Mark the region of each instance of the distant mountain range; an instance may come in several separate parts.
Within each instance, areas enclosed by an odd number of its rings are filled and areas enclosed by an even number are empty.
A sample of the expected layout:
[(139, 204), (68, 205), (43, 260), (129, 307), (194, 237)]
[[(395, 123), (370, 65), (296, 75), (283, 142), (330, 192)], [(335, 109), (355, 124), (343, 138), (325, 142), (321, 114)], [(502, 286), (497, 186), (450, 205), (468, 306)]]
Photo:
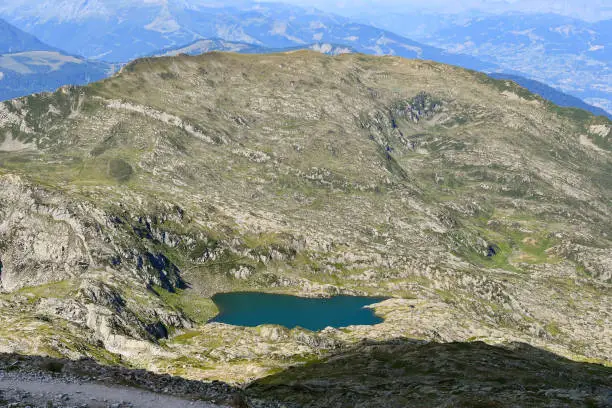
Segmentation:
[(40, 50), (55, 51), (53, 48), (42, 42), (32, 35), (27, 33), (0, 19), (0, 54), (7, 54), (16, 53), (33, 50)]
[[(1, 52), (26, 51), (26, 55), (3, 56), (0, 65), (4, 83), (0, 84), (0, 99), (50, 89), (68, 83), (84, 83), (102, 78), (112, 71), (108, 63), (90, 60), (124, 63), (142, 56), (176, 55), (183, 53), (193, 55), (211, 51), (228, 51), (244, 53), (272, 52), (308, 48), (331, 54), (350, 52), (428, 59), (486, 72), (503, 72), (528, 89), (560, 104), (584, 108), (598, 114), (612, 111), (612, 78), (608, 64), (612, 29), (606, 31), (608, 22), (590, 24), (559, 16), (491, 16), (454, 18), (419, 14), (378, 16), (374, 12), (369, 21), (380, 28), (317, 10), (270, 3), (237, 2), (212, 5), (201, 0), (149, 0), (145, 1), (89, 0), (38, 1), (17, 0), (0, 6), (0, 14), (22, 29), (40, 37), (42, 41), (14, 27), (9, 29), (6, 23), (0, 43), (5, 45)], [(391, 31), (395, 31), (441, 46), (446, 50), (411, 40)], [(29, 77), (14, 69), (16, 62), (28, 67)], [(89, 59), (71, 56), (60, 50)]]
[(529, 77), (582, 99), (588, 103), (612, 112), (612, 20), (588, 22), (569, 17), (552, 14), (525, 14), (513, 13), (498, 15), (471, 14), (457, 15), (424, 14), (420, 13), (406, 14), (374, 13), (362, 21), (456, 53), (468, 54), (481, 60), (498, 66), (501, 71)]
[(593, 106), (588, 104), (581, 99), (560, 91), (541, 82), (516, 75), (501, 73), (494, 73), (489, 75), (490, 76), (496, 79), (501, 79), (510, 80), (538, 95), (560, 106), (567, 107), (573, 107), (583, 109), (599, 116), (606, 116), (612, 120), (612, 114), (599, 107)]
[(315, 43), (307, 45), (285, 48), (269, 48), (246, 43), (227, 41), (219, 39), (201, 39), (183, 46), (169, 48), (153, 53), (148, 56), (175, 56), (180, 54), (193, 55), (197, 55), (214, 51), (243, 53), (244, 54), (264, 53), (287, 52), (308, 49), (329, 55), (337, 55), (356, 52), (353, 48), (342, 45), (338, 45), (326, 43)]
[(175, 56), (180, 54), (197, 55), (214, 51), (232, 52), (243, 53), (265, 53), (268, 49), (263, 47), (251, 44), (239, 42), (228, 41), (220, 39), (199, 39), (185, 45), (174, 47), (169, 47), (150, 54), (149, 56)]
[(180, 47), (200, 39), (216, 38), (226, 41), (239, 42), (276, 49), (305, 46), (314, 43), (344, 44), (359, 52), (380, 55), (392, 54), (408, 58), (428, 59), (478, 70), (495, 70), (497, 66), (470, 56), (452, 53), (417, 42), (385, 30), (354, 22), (346, 18), (315, 10), (282, 4), (245, 2), (232, 5), (214, 5), (198, 0), (193, 1), (175, 0), (122, 1), (114, 0), (64, 0), (59, 8), (56, 1), (37, 1), (18, 0), (0, 6), (0, 14), (13, 24), (39, 37), (42, 41), (87, 58), (121, 63), (171, 47)]
[(42, 42), (33, 36), (20, 30), (0, 19), (0, 101), (43, 91), (52, 91), (63, 85), (70, 84), (84, 84), (101, 79), (112, 73), (112, 66), (106, 63), (88, 61), (80, 57), (67, 54), (56, 48)]

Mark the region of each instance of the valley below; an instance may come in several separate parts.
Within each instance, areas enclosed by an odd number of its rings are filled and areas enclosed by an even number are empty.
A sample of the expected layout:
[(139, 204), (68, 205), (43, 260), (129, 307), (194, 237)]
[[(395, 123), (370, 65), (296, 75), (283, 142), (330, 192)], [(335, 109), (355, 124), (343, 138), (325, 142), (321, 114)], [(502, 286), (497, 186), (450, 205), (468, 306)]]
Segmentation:
[[(612, 294), (612, 121), (577, 109), (558, 107), (509, 81), (492, 79), (480, 73), (429, 61), (352, 54), (330, 57), (310, 50), (261, 55), (218, 54), (137, 59), (111, 78), (83, 87), (71, 87), (0, 103), (0, 354), (0, 371), (35, 372), (64, 381), (68, 377), (96, 383), (134, 386), (184, 398), (184, 387), (196, 387), (189, 397), (223, 405), (264, 407), (601, 406), (611, 403)], [(323, 299), (338, 295), (374, 297), (370, 324), (338, 324), (315, 331), (272, 324), (237, 326), (211, 321), (219, 312), (213, 298), (227, 292), (255, 292)]]

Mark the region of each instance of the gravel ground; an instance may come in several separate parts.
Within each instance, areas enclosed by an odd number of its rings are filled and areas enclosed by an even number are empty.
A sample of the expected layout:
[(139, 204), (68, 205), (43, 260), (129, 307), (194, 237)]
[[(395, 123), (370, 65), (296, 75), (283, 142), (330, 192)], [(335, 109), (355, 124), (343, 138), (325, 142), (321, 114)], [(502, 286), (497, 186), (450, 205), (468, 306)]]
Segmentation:
[(182, 378), (126, 367), (101, 365), (90, 359), (73, 360), (0, 353), (0, 407), (32, 407), (56, 408), (63, 407), (122, 408), (131, 407), (201, 407), (205, 408), (230, 407), (241, 408), (245, 406), (244, 398), (242, 390), (219, 381), (208, 382), (187, 380)]
[(59, 378), (39, 373), (35, 374), (9, 373), (0, 372), (0, 407), (6, 407), (57, 408), (61, 407), (98, 408), (145, 408), (154, 407), (177, 408), (187, 407), (202, 408), (220, 408), (224, 406), (198, 401), (192, 401), (168, 395), (158, 394), (140, 389), (116, 385), (110, 385), (95, 383), (86, 383), (75, 379)]

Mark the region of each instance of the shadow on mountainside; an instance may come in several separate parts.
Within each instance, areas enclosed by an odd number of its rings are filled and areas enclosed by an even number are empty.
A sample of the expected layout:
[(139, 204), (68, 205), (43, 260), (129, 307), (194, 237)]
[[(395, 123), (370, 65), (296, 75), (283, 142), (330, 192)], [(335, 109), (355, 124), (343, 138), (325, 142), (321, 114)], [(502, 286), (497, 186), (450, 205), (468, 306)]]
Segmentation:
[(246, 390), (248, 396), (255, 399), (275, 400), (289, 407), (335, 407), (339, 408), (372, 407), (390, 408), (395, 407), (484, 407), (612, 407), (612, 369), (601, 365), (575, 362), (526, 344), (514, 343), (503, 346), (492, 346), (482, 342), (460, 343), (422, 343), (405, 339), (399, 339), (394, 341), (378, 343), (364, 342), (347, 351), (332, 356), (323, 361), (291, 368), (283, 372), (255, 381)]
[(91, 360), (70, 360), (7, 354), (0, 354), (0, 372), (15, 371), (22, 373), (45, 373), (63, 378), (133, 387), (194, 400), (203, 400), (238, 408), (318, 407), (333, 408), (379, 407), (383, 408), (455, 407), (486, 408), (511, 407), (612, 407), (612, 368), (596, 364), (575, 362), (523, 343), (514, 343), (502, 346), (492, 346), (482, 342), (460, 343), (427, 343), (406, 339), (397, 339), (389, 342), (364, 342), (341, 351), (323, 360), (289, 368), (282, 372), (254, 381), (243, 390), (221, 382), (199, 382), (127, 368), (103, 366)]

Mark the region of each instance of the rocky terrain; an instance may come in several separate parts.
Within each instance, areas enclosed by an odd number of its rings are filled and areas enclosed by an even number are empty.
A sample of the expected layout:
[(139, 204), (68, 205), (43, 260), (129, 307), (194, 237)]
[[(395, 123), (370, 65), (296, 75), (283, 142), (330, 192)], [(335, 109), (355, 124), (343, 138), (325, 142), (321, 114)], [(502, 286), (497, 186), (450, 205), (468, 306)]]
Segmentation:
[(247, 401), (242, 391), (218, 382), (204, 383), (157, 375), (141, 370), (131, 370), (123, 368), (101, 366), (90, 360), (80, 360), (76, 361), (14, 355), (0, 355), (0, 406), (17, 407), (80, 407), (103, 408), (162, 407), (226, 408), (230, 406), (236, 407), (240, 401)]
[[(310, 50), (267, 55), (210, 54), (136, 60), (110, 79), (84, 87), (70, 88), (0, 103), (0, 352), (77, 359), (88, 357), (100, 363), (148, 370), (194, 380), (217, 380), (253, 391), (247, 398), (271, 404), (267, 395), (290, 404), (304, 404), (303, 395), (314, 387), (325, 391), (315, 406), (350, 391), (366, 404), (381, 395), (375, 380), (364, 373), (360, 388), (346, 381), (346, 389), (334, 384), (352, 370), (353, 355), (364, 355), (353, 370), (398, 370), (422, 385), (421, 371), (408, 376), (412, 359), (442, 372), (453, 373), (445, 358), (457, 353), (465, 382), (414, 389), (436, 406), (475, 406), (452, 396), (485, 395), (498, 387), (485, 382), (486, 371), (502, 370), (497, 384), (515, 380), (503, 366), (541, 373), (529, 403), (556, 406), (607, 403), (611, 365), (612, 187), (611, 121), (577, 109), (559, 108), (511, 82), (492, 80), (485, 75), (433, 62), (353, 54), (331, 57)], [(313, 332), (269, 326), (246, 328), (206, 322), (217, 313), (211, 295), (231, 290), (259, 290), (319, 297), (340, 293), (391, 297), (373, 307), (384, 323)], [(518, 385), (482, 406), (513, 406), (528, 398)], [(405, 406), (407, 394), (388, 389), (391, 406)], [(551, 380), (559, 369), (575, 380), (561, 384)], [(465, 374), (478, 367), (484, 369), (480, 383)], [(327, 383), (309, 385), (304, 376), (327, 377)], [(399, 378), (395, 390), (409, 385)], [(524, 386), (536, 381), (526, 374)]]
[(126, 368), (102, 366), (90, 360), (70, 360), (12, 355), (0, 355), (0, 405), (12, 407), (111, 407), (130, 408), (145, 407), (260, 408), (299, 407), (477, 407), (536, 406), (559, 407), (609, 406), (612, 402), (611, 371), (602, 366), (575, 362), (524, 344), (513, 343), (502, 346), (489, 346), (482, 342), (460, 343), (434, 343), (404, 339), (384, 342), (363, 341), (312, 364), (291, 366), (281, 372), (240, 387), (233, 387), (218, 381), (208, 382), (193, 381)]

